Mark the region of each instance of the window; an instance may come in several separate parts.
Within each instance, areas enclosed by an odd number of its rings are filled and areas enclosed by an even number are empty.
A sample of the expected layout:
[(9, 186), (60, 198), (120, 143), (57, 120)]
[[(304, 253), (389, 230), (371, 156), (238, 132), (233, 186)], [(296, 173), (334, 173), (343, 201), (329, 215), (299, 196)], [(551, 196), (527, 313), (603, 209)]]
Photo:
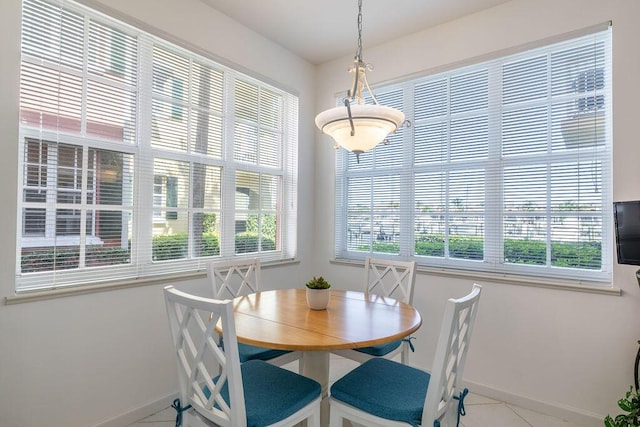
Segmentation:
[(379, 102), (404, 110), (412, 124), (391, 136), (389, 145), (380, 145), (370, 153), (360, 156), (360, 162), (344, 151), (338, 153), (336, 163), (336, 257), (358, 259), (370, 254), (416, 260), (420, 265), (456, 269), (595, 281), (610, 281), (611, 261), (610, 235), (611, 223), (611, 103), (610, 28), (597, 33), (376, 90)]
[(17, 278), (16, 287), (19, 291), (199, 270), (214, 257), (258, 256), (265, 261), (293, 258), (296, 250), (296, 185), (297, 97), (77, 4), (38, 0), (23, 0), (23, 13), (20, 109), (21, 184)]

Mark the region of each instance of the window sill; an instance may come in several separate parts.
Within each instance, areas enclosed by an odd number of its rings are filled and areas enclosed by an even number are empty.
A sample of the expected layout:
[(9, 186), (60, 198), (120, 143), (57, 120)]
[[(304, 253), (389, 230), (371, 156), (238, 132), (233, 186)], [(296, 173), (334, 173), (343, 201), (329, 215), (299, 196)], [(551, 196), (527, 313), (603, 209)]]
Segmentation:
[[(417, 266), (417, 273), (441, 276), (444, 277), (470, 279), (477, 281), (481, 280), (495, 283), (516, 285), (560, 290), (584, 292), (619, 296), (623, 293), (620, 288), (605, 285), (593, 282), (579, 281), (559, 280), (493, 273), (464, 271), (451, 269)], [(364, 261), (340, 259), (332, 259), (330, 263), (338, 265), (364, 266)]]
[[(67, 287), (58, 289), (41, 290), (21, 292), (5, 297), (4, 300), (5, 305), (9, 305), (39, 301), (101, 292), (112, 291), (150, 285), (156, 285), (160, 284), (164, 285), (185, 280), (206, 278), (207, 273), (205, 270), (192, 271), (194, 272), (168, 275), (160, 275), (152, 277), (143, 278), (100, 283), (92, 285)], [(299, 263), (299, 259), (288, 259), (285, 260), (261, 263), (261, 268), (266, 269), (273, 267)]]

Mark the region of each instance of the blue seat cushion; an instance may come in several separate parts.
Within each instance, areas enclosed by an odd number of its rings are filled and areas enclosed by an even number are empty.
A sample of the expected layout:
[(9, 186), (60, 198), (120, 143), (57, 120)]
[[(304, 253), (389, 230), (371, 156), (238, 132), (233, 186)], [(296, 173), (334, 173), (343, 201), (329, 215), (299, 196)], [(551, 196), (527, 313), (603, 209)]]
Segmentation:
[(261, 360), (266, 361), (290, 352), (285, 350), (279, 350), (259, 347), (241, 343), (238, 343), (239, 354), (241, 363), (251, 360)]
[[(321, 387), (318, 382), (285, 369), (272, 365), (260, 360), (252, 360), (240, 365), (242, 374), (247, 421), (247, 427), (260, 427), (273, 424), (293, 414), (321, 396)], [(232, 408), (233, 402), (229, 402), (229, 395), (227, 382), (220, 391), (224, 399)], [(210, 397), (210, 390), (205, 386), (203, 390), (206, 397)], [(218, 381), (216, 376), (214, 382)]]
[(402, 344), (402, 340), (398, 340), (389, 343), (373, 346), (353, 349), (356, 351), (368, 354), (374, 356), (383, 356), (391, 352), (397, 348)]
[[(240, 364), (250, 360), (260, 360), (267, 361), (274, 358), (290, 352), (286, 350), (279, 350), (260, 347), (255, 346), (241, 343), (238, 343), (238, 345)], [(220, 339), (220, 346), (224, 349), (224, 340), (222, 336)]]
[(330, 390), (332, 398), (371, 414), (386, 419), (406, 422), (418, 426), (421, 422), (424, 404), (430, 377), (428, 373), (388, 359), (380, 358), (374, 358), (362, 364), (334, 383)]

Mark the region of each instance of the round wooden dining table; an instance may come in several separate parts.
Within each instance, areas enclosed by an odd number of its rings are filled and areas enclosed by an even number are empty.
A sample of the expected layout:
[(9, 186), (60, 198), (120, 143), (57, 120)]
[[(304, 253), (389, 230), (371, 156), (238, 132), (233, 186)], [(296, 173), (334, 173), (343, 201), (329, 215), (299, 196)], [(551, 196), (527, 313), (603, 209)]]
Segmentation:
[(352, 349), (391, 342), (410, 335), (420, 327), (422, 320), (418, 311), (411, 306), (391, 298), (371, 294), (367, 296), (361, 292), (344, 291), (332, 289), (330, 301), (326, 310), (310, 310), (306, 302), (306, 290), (302, 288), (264, 291), (234, 298), (234, 315), (237, 337), (239, 342), (267, 348), (302, 351), (301, 373), (321, 383), (323, 396), (321, 425), (328, 425), (328, 406), (329, 354), (331, 350), (344, 349)]

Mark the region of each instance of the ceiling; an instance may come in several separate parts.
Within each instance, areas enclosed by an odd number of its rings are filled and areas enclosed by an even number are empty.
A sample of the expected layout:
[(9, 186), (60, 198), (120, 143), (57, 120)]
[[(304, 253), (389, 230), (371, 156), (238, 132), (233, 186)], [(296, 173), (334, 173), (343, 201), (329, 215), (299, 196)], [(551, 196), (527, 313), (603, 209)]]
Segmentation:
[[(317, 64), (341, 57), (351, 53), (355, 54), (357, 43), (357, 0), (201, 0), (201, 1), (312, 63)], [(364, 49), (433, 26), (506, 2), (509, 0), (363, 0), (363, 27), (362, 36)]]

